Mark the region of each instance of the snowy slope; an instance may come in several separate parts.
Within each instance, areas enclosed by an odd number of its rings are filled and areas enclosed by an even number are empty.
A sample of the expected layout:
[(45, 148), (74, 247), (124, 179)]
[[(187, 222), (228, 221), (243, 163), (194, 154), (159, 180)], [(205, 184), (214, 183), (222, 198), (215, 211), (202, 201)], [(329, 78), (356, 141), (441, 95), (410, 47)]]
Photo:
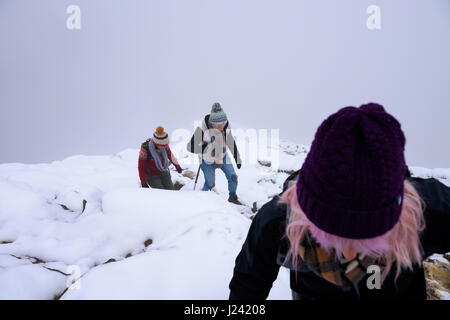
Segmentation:
[[(216, 192), (199, 192), (204, 180), (201, 174), (195, 192), (193, 179), (171, 171), (173, 180), (181, 187), (180, 192), (140, 188), (137, 167), (138, 149), (128, 149), (111, 156), (75, 156), (48, 164), (27, 165), (15, 163), (0, 165), (0, 299), (227, 299), (229, 292), (228, 285), (231, 278), (235, 259), (245, 239), (254, 211), (280, 192), (282, 184), (290, 172), (300, 168), (308, 148), (286, 141), (279, 144), (280, 162), (276, 169), (264, 158), (253, 164), (246, 164), (238, 171), (239, 179), (238, 195), (246, 207), (227, 203), (227, 183), (223, 173), (217, 171)], [(282, 268), (269, 297), (271, 299), (290, 299), (289, 278), (288, 271)], [(446, 183), (450, 180), (450, 169), (428, 169), (412, 167), (413, 175), (436, 176)], [(177, 154), (183, 168), (195, 174), (198, 167), (195, 156), (185, 153)], [(82, 279), (67, 291), (67, 283), (79, 273)]]
[[(178, 192), (140, 188), (137, 167), (138, 149), (130, 149), (111, 156), (75, 156), (48, 164), (27, 165), (16, 163), (0, 165), (0, 298), (49, 299), (93, 299), (97, 298), (126, 299), (226, 299), (229, 293), (228, 284), (231, 278), (235, 259), (242, 245), (251, 222), (252, 209), (258, 209), (273, 196), (281, 192), (281, 185), (289, 174), (285, 172), (300, 168), (307, 149), (286, 142), (280, 145), (282, 163), (276, 171), (266, 164), (244, 165), (239, 172), (239, 184), (238, 195), (246, 206), (237, 206), (227, 202), (227, 183), (224, 174), (218, 171), (216, 182), (216, 192), (199, 192), (204, 181), (201, 174), (196, 191), (192, 191), (195, 183), (192, 179), (172, 171), (172, 179), (183, 188)], [(282, 270), (269, 298), (290, 299), (288, 271)], [(196, 157), (185, 152), (178, 155), (182, 168), (197, 172), (198, 165)], [(80, 288), (66, 290), (66, 282), (79, 271), (81, 277)]]

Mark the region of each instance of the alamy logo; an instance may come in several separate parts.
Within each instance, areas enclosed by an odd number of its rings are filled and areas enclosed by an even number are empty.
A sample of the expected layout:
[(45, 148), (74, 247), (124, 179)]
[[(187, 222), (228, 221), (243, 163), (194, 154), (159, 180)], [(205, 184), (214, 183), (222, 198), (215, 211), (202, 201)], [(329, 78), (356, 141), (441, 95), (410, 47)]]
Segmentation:
[(381, 270), (379, 266), (377, 265), (370, 265), (367, 269), (367, 274), (371, 274), (368, 278), (366, 282), (367, 288), (370, 290), (377, 289), (381, 289)]
[[(269, 175), (279, 170), (280, 160), (280, 146), (279, 129), (260, 129), (250, 128), (246, 129), (239, 128), (231, 130), (236, 144), (242, 164), (260, 164), (259, 159), (264, 159), (268, 165), (262, 169), (264, 174)], [(184, 158), (187, 165), (189, 159), (188, 154), (193, 152), (188, 151), (186, 147), (192, 136), (192, 132), (182, 128), (174, 130), (170, 135), (171, 139), (171, 150), (180, 158)], [(207, 146), (201, 152), (202, 155), (211, 154), (213, 148), (217, 153), (222, 152), (219, 144)], [(216, 130), (205, 131), (208, 137), (218, 139), (222, 136)], [(195, 140), (194, 145), (201, 146), (203, 137), (202, 136), (194, 137), (200, 141)], [(197, 127), (202, 127), (201, 120), (194, 122), (194, 133)], [(235, 155), (233, 147), (228, 150), (234, 158)], [(191, 157), (190, 161), (196, 161), (196, 157)]]
[(67, 19), (66, 22), (66, 27), (70, 30), (80, 30), (81, 28), (81, 10), (79, 6), (75, 5), (71, 5), (67, 7), (66, 12), (66, 13), (70, 15)]
[(381, 28), (381, 10), (379, 6), (375, 5), (371, 5), (367, 8), (366, 13), (370, 15), (367, 19), (366, 24), (368, 29), (371, 30), (380, 30)]

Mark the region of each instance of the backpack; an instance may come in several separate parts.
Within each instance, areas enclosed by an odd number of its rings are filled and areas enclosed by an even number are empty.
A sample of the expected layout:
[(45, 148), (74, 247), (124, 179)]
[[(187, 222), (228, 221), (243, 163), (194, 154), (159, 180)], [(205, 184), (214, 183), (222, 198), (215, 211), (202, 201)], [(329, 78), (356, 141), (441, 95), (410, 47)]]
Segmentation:
[(147, 162), (151, 160), (152, 158), (149, 148), (149, 143), (150, 139), (147, 140), (141, 144), (142, 148), (143, 146), (147, 154), (147, 158), (146, 160)]

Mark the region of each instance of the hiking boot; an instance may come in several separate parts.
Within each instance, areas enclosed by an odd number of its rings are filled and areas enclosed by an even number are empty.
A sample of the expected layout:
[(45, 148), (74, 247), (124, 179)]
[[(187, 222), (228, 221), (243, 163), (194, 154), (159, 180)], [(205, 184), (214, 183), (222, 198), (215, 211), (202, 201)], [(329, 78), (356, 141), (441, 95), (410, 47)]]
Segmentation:
[(243, 205), (238, 199), (237, 195), (230, 195), (228, 201), (237, 205)]

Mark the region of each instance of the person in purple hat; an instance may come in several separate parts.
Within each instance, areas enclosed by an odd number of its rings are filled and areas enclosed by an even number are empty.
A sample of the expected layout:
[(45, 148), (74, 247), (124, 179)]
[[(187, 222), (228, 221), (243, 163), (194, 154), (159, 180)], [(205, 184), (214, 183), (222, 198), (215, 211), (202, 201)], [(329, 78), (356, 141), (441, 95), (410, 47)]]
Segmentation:
[(358, 107), (345, 107), (328, 117), (318, 128), (309, 152), (301, 169), (286, 179), (283, 192), (261, 208), (254, 218), (243, 246), (236, 259), (234, 271), (230, 284), (230, 299), (266, 299), (282, 265), (291, 270), (291, 287), (293, 299), (426, 299), (426, 293), (422, 259), (433, 253), (444, 253), (450, 251), (450, 189), (434, 179), (411, 178), (404, 158), (405, 140), (400, 123), (379, 104), (370, 103)]

